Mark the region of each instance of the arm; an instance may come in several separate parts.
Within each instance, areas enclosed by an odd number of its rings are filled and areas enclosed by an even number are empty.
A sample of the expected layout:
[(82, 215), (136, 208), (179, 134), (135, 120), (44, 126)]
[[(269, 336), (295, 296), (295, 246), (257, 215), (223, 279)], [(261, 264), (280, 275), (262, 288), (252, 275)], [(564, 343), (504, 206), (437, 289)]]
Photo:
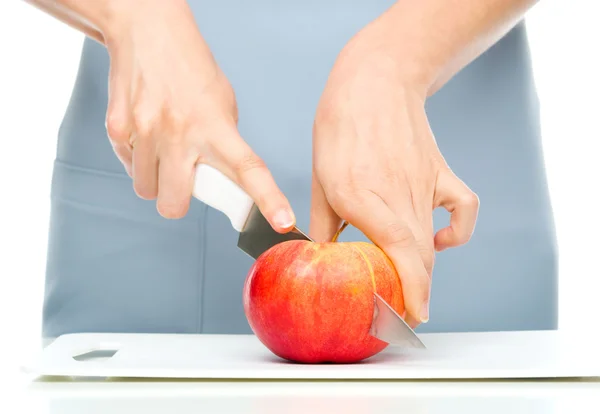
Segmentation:
[[(426, 99), (438, 90), (461, 69), (491, 46), (513, 27), (536, 0), (398, 0), (387, 11), (360, 31), (343, 49), (332, 70), (317, 109), (313, 131), (313, 183), (310, 233), (315, 240), (330, 240), (343, 220), (358, 228), (390, 257), (401, 279), (407, 320), (413, 327), (429, 319), (429, 295), (436, 252), (466, 244), (474, 231), (479, 209), (479, 198), (448, 166), (436, 143), (424, 107)], [(450, 225), (434, 233), (432, 211), (441, 206), (451, 212)]]
[(110, 19), (112, 2), (108, 0), (88, 1), (66, 0), (24, 0), (28, 3), (68, 25), (100, 43), (104, 44), (104, 37), (103, 30)]
[[(164, 10), (163, 0), (141, 0), (137, 1), (127, 0), (91, 0), (87, 1), (75, 0), (23, 0), (26, 2), (102, 44), (106, 46), (111, 37), (116, 39), (114, 43), (118, 43), (119, 31), (134, 23), (131, 19), (137, 14), (143, 15), (143, 18), (149, 20)], [(188, 10), (187, 0), (169, 0), (169, 8), (178, 10), (184, 13)], [(130, 21), (124, 21), (128, 16)]]
[(25, 0), (31, 4), (106, 46), (110, 59), (108, 83), (108, 103), (105, 121), (109, 141), (132, 181), (136, 194), (143, 199), (156, 200), (157, 211), (166, 218), (181, 218), (187, 214), (195, 179), (196, 165), (202, 163), (217, 169), (245, 190), (254, 201), (276, 231), (290, 231), (296, 220), (287, 199), (278, 187), (266, 165), (243, 139), (237, 128), (238, 112), (234, 90), (222, 72), (198, 29), (192, 12), (185, 0)]
[(405, 68), (407, 77), (426, 86), (429, 96), (433, 94), (458, 72), (490, 47), (518, 23), (526, 11), (535, 5), (538, 0), (398, 0), (380, 19), (387, 22), (381, 25), (381, 30), (385, 30), (395, 45), (390, 47), (394, 56), (403, 64), (409, 62)]

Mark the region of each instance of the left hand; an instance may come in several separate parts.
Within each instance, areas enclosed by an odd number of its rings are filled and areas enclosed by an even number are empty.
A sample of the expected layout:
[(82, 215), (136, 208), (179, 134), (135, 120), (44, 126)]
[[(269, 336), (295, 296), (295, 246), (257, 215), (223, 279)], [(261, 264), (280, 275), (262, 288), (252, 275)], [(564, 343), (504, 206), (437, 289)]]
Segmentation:
[[(386, 34), (385, 21), (376, 21), (364, 29), (348, 43), (341, 53), (331, 73), (317, 110), (313, 134), (313, 180), (310, 234), (315, 241), (330, 241), (344, 220), (359, 229), (388, 255), (397, 270), (403, 286), (407, 322), (413, 327), (428, 320), (430, 288), (435, 252), (467, 243), (474, 229), (479, 205), (478, 197), (450, 170), (439, 150), (429, 125), (424, 106), (427, 95), (427, 82), (394, 56), (392, 42), (399, 42)], [(433, 235), (432, 211), (442, 205), (452, 214), (450, 225)]]

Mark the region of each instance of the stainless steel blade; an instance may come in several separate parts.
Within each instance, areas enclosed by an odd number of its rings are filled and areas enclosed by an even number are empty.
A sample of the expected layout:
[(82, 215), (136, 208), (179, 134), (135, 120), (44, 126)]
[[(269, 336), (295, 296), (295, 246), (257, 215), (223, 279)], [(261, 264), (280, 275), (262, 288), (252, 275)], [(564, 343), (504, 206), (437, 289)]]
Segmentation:
[(285, 234), (281, 234), (275, 231), (264, 217), (256, 205), (253, 205), (245, 225), (238, 238), (238, 247), (253, 258), (256, 259), (264, 252), (273, 246), (279, 243), (290, 240), (303, 240), (312, 241), (310, 238), (296, 227), (291, 231)]
[(426, 347), (413, 330), (382, 297), (375, 292), (375, 311), (374, 320), (371, 329), (371, 335), (383, 341), (393, 345), (398, 345), (407, 348), (416, 348), (425, 349)]

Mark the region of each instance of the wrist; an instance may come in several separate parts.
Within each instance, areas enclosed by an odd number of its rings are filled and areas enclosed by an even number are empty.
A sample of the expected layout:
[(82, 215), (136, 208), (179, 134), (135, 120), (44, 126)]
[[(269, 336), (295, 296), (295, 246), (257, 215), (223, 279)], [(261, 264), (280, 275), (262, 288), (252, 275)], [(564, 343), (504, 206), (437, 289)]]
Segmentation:
[(94, 12), (94, 23), (103, 35), (107, 46), (116, 44), (123, 38), (124, 33), (128, 33), (140, 23), (146, 23), (154, 19), (164, 19), (175, 14), (190, 13), (188, 4), (186, 0), (106, 0), (93, 3), (101, 3), (94, 6), (98, 8)]
[(393, 63), (395, 74), (400, 83), (424, 96), (428, 95), (430, 90), (435, 84), (443, 68), (444, 62), (444, 53), (437, 53), (432, 46), (422, 35), (421, 22), (415, 20), (396, 4), (369, 25), (363, 30), (368, 33), (369, 41), (378, 55), (384, 55), (387, 60)]
[(361, 33), (350, 41), (342, 51), (337, 62), (338, 67), (344, 67), (358, 77), (402, 91), (410, 91), (410, 95), (418, 95), (424, 98), (428, 95), (428, 91), (434, 80), (434, 68), (404, 48), (398, 46), (398, 42), (390, 41), (389, 34), (381, 27), (371, 26), (365, 28)]

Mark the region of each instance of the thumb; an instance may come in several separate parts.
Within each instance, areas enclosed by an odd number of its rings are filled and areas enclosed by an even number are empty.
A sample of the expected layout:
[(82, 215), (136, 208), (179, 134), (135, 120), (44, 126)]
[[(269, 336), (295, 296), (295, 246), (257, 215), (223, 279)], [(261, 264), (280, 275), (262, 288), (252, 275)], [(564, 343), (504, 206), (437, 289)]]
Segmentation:
[(330, 205), (326, 197), (326, 195), (313, 170), (312, 183), (309, 236), (316, 242), (322, 242), (331, 241), (341, 225), (341, 220)]

